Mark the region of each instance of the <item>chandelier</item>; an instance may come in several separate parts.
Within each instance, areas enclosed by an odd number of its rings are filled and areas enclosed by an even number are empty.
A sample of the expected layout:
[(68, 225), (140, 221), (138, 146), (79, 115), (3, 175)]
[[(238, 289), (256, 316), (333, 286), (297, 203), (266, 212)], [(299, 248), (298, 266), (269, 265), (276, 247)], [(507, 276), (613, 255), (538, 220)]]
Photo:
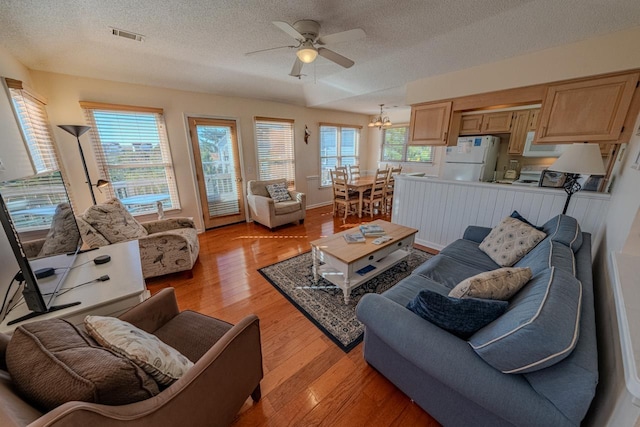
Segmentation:
[(368, 125), (368, 127), (376, 127), (380, 130), (384, 127), (388, 127), (392, 126), (392, 122), (390, 120), (388, 116), (383, 116), (383, 108), (384, 104), (379, 104), (380, 106), (380, 115), (377, 117), (371, 120), (371, 121)]

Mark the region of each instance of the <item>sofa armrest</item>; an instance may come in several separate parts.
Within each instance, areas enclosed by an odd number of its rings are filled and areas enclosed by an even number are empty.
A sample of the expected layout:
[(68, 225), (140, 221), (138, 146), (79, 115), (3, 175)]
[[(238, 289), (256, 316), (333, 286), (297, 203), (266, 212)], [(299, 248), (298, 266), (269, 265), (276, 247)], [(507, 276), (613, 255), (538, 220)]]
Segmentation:
[(178, 314), (179, 310), (174, 289), (172, 288), (165, 288), (153, 296), (132, 308), (118, 317), (122, 320), (128, 322), (141, 329), (149, 333), (154, 332)]
[(152, 426), (171, 425), (184, 425), (186, 419), (189, 425), (204, 425), (214, 427), (230, 425), (249, 395), (257, 397), (259, 393), (259, 383), (263, 376), (259, 321), (255, 315), (249, 315), (233, 327), (178, 380), (158, 395), (140, 402), (119, 406), (111, 406), (80, 402), (69, 402), (56, 408), (32, 423), (31, 427), (82, 425), (89, 425), (93, 427), (106, 427), (124, 424)]
[(183, 228), (196, 228), (193, 220), (189, 218), (181, 217), (179, 218), (170, 218), (145, 222), (140, 224), (145, 228), (149, 234), (153, 234), (161, 232), (166, 231)]
[(487, 235), (491, 232), (492, 228), (477, 226), (468, 226), (465, 231), (463, 235), (463, 239), (472, 241), (477, 243), (481, 243)]
[(254, 213), (259, 214), (263, 212), (268, 212), (272, 218), (275, 214), (275, 202), (272, 198), (256, 195), (248, 195), (247, 197), (250, 207)]
[(306, 209), (306, 194), (301, 192), (295, 191), (289, 191), (290, 195), (291, 195), (292, 199), (300, 203), (301, 203), (301, 208), (304, 212)]

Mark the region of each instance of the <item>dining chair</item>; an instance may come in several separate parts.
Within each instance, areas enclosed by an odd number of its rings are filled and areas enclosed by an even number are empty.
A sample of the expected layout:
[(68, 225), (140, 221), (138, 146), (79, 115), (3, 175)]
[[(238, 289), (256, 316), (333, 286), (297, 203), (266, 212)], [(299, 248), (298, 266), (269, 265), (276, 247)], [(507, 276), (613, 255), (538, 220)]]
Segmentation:
[(349, 175), (351, 180), (358, 179), (361, 177), (360, 166), (358, 165), (349, 165)]
[(374, 182), (372, 184), (372, 188), (366, 192), (365, 191), (363, 202), (363, 213), (368, 213), (373, 218), (375, 207), (377, 206), (379, 211), (386, 214), (385, 195), (389, 174), (389, 170), (385, 169), (377, 169)]
[(395, 177), (401, 173), (402, 169), (402, 165), (400, 165), (396, 168), (392, 168), (394, 167), (388, 169), (388, 177), (387, 184), (385, 190), (384, 203), (386, 212), (390, 211), (392, 207), (395, 184)]
[(339, 210), (340, 204), (344, 209), (343, 223), (345, 222), (348, 215), (353, 213), (357, 213), (357, 209), (353, 206), (358, 204), (359, 199), (357, 194), (349, 191), (347, 183), (348, 179), (346, 171), (338, 170), (330, 171), (332, 180), (333, 194), (333, 216), (336, 216)]

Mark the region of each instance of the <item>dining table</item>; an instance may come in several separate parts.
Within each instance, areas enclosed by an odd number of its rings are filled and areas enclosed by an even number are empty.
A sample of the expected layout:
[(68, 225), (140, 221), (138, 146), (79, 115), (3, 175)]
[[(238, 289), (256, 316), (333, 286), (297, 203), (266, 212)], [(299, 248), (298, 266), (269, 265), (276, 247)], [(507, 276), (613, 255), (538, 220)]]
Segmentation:
[(368, 189), (372, 189), (375, 182), (376, 177), (372, 175), (370, 176), (364, 176), (354, 179), (347, 181), (347, 186), (349, 190), (357, 191), (359, 193), (358, 210), (358, 217), (361, 218), (362, 216), (363, 200), (364, 194)]

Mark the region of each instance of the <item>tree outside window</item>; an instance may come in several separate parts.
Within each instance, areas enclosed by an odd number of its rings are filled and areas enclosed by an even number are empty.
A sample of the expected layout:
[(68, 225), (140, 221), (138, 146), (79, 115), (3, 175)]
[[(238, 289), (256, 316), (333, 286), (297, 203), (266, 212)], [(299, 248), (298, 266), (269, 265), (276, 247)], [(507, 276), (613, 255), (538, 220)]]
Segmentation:
[(392, 127), (384, 130), (381, 156), (381, 161), (400, 162), (433, 163), (433, 151), (431, 146), (409, 145), (408, 140), (409, 130), (408, 126)]

